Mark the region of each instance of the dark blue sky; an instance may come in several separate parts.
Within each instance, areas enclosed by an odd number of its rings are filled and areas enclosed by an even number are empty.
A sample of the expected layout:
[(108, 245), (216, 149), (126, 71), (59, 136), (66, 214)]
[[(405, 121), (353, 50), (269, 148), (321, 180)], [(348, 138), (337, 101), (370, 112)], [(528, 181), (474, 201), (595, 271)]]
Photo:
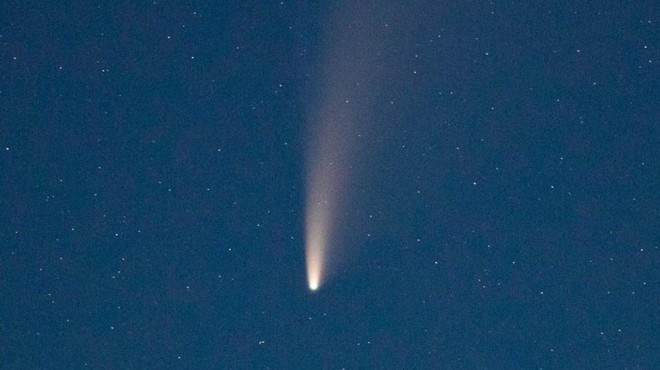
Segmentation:
[[(5, 2), (0, 9), (0, 368), (198, 368), (269, 369), (319, 368), (538, 369), (542, 368), (647, 369), (659, 367), (660, 160), (658, 5), (653, 1), (605, 2), (421, 1), (409, 6), (364, 1), (356, 14), (346, 3), (256, 1), (167, 3)], [(305, 168), (309, 159), (310, 128), (319, 124), (317, 107), (342, 103), (342, 94), (351, 95), (359, 133), (351, 147), (351, 182), (338, 191), (351, 201), (337, 216), (345, 245), (332, 274), (317, 293), (309, 293), (305, 273)], [(339, 82), (340, 92), (328, 92), (328, 79)], [(347, 55), (332, 55), (349, 44)]]

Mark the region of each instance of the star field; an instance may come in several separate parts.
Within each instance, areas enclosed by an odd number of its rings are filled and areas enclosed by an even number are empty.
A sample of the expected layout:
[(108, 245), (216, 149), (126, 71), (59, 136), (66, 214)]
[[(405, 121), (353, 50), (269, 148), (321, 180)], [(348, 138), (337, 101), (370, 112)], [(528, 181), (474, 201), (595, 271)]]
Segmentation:
[[(537, 4), (509, 1), (425, 1), (402, 5), (391, 2), (194, 2), (184, 5), (155, 2), (130, 4), (72, 2), (30, 4), (9, 0), (0, 10), (0, 365), (8, 369), (53, 368), (188, 368), (269, 369), (346, 368), (438, 369), (655, 368), (658, 363), (658, 265), (660, 261), (658, 7), (653, 1), (586, 3), (568, 0)], [(336, 215), (337, 250), (331, 276), (312, 294), (307, 287), (305, 264), (305, 202), (310, 133), (320, 115), (331, 121), (352, 118), (350, 129), (318, 139), (321, 146), (345, 134), (330, 150), (351, 141), (350, 160), (333, 164), (345, 180), (330, 198), (344, 197)]]

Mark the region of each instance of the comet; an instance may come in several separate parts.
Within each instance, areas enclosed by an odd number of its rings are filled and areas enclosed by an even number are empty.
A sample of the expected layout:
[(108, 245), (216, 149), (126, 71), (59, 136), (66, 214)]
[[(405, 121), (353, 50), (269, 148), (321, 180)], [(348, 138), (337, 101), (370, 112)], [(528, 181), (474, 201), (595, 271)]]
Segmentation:
[(373, 117), (374, 108), (381, 109), (383, 105), (377, 99), (382, 88), (387, 50), (395, 50), (382, 35), (388, 34), (387, 23), (383, 23), (381, 13), (390, 7), (367, 6), (361, 2), (347, 2), (345, 6), (339, 7), (329, 21), (325, 39), (326, 53), (321, 56), (318, 73), (314, 73), (317, 93), (312, 94), (306, 125), (307, 132), (305, 155), (305, 255), (308, 288), (315, 292), (323, 286), (349, 250), (348, 246), (356, 244), (360, 220), (356, 219), (355, 210), (359, 183), (364, 174), (358, 170), (368, 168), (365, 158), (365, 139), (376, 126)]

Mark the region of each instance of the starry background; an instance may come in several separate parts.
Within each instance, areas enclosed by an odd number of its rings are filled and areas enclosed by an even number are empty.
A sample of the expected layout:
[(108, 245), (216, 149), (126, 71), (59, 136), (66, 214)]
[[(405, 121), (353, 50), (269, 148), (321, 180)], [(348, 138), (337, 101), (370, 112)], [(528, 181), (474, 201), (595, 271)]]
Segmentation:
[(422, 1), (404, 6), (370, 1), (362, 4), (383, 28), (381, 38), (392, 51), (385, 65), (392, 76), (371, 97), (373, 128), (362, 133), (357, 149), (365, 158), (351, 220), (361, 227), (351, 238), (354, 252), (317, 293), (308, 292), (304, 264), (304, 171), (310, 106), (319, 92), (330, 21), (342, 29), (342, 2), (226, 1), (175, 5), (163, 2), (5, 2), (0, 7), (0, 363), (6, 369), (40, 368), (508, 368), (659, 368), (658, 301), (660, 229), (659, 166), (658, 4), (653, 1), (541, 1)]

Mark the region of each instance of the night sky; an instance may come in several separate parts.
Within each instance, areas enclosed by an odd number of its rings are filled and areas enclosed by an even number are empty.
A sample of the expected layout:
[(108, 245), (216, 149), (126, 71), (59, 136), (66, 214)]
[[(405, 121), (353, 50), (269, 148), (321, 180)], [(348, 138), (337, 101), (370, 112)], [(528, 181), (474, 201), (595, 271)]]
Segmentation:
[[(6, 1), (0, 5), (0, 369), (62, 368), (399, 369), (660, 369), (660, 149), (659, 8), (657, 1), (431, 1), (399, 2), (271, 1), (163, 2)], [(305, 255), (310, 203), (316, 188), (325, 189), (319, 201), (331, 208), (332, 225), (319, 228), (328, 235), (322, 284), (316, 292), (308, 288)], [(311, 167), (332, 172), (331, 178), (317, 177)]]

